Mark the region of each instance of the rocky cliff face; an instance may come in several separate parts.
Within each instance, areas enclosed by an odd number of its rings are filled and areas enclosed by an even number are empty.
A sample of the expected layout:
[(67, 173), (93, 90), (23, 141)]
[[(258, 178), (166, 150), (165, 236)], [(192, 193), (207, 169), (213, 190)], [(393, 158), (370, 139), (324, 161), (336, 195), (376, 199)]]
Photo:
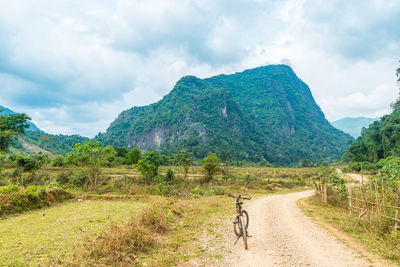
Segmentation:
[(283, 65), (270, 65), (230, 75), (221, 75), (205, 79), (188, 76), (179, 80), (171, 92), (158, 102), (144, 107), (135, 107), (121, 113), (104, 134), (100, 134), (97, 138), (105, 143), (132, 148), (136, 146), (142, 149), (159, 149), (167, 153), (174, 153), (184, 148), (193, 152), (196, 157), (203, 157), (210, 152), (226, 151), (233, 159), (257, 161), (264, 159), (276, 163), (285, 165), (297, 162), (303, 157), (316, 161), (329, 160), (339, 157), (346, 148), (350, 136), (332, 127), (313, 98), (308, 86), (297, 77), (290, 67)]

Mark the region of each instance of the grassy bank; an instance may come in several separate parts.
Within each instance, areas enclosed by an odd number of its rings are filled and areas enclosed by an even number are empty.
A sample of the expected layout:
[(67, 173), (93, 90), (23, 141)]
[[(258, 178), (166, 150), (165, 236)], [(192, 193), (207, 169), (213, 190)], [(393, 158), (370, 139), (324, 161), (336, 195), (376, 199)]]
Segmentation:
[(63, 189), (59, 188), (51, 188), (36, 186), (29, 186), (25, 188), (17, 185), (10, 185), (8, 186), (0, 187), (0, 216), (3, 216), (41, 208), (48, 206), (54, 203), (61, 202), (65, 200), (73, 198), (74, 196), (72, 193), (68, 192)]
[(400, 232), (382, 233), (369, 222), (359, 218), (359, 214), (355, 213), (350, 214), (346, 208), (323, 204), (319, 198), (315, 196), (299, 201), (299, 206), (303, 209), (304, 213), (326, 228), (333, 227), (334, 232), (347, 243), (358, 250), (365, 250), (367, 254), (371, 253), (379, 255), (397, 264), (400, 264)]

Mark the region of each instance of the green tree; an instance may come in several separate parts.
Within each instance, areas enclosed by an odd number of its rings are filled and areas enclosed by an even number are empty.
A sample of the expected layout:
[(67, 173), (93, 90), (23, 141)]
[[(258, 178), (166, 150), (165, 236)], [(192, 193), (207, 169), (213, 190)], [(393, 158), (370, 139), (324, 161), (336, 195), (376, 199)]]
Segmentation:
[(128, 154), (127, 152), (127, 162), (129, 165), (136, 164), (137, 164), (140, 159), (141, 159), (142, 155), (142, 154), (139, 148), (138, 147), (134, 147)]
[(299, 167), (311, 167), (313, 166), (312, 162), (308, 159), (304, 159), (306, 158), (302, 159), (299, 161)]
[(101, 172), (101, 167), (108, 162), (108, 159), (114, 157), (116, 153), (113, 147), (109, 146), (103, 147), (101, 142), (97, 141), (90, 141), (83, 144), (76, 143), (72, 152), (67, 153), (65, 157), (67, 163), (75, 164), (81, 166), (85, 166), (88, 168), (90, 177), (89, 181), (92, 186), (97, 186)]
[(212, 153), (204, 159), (203, 160), (204, 164), (203, 165), (203, 169), (204, 169), (206, 174), (205, 178), (205, 182), (209, 182), (212, 181), (215, 175), (219, 170), (219, 166), (220, 162), (218, 158), (215, 153)]
[(133, 165), (142, 175), (146, 184), (147, 184), (151, 183), (158, 174), (158, 169), (160, 165), (160, 159), (161, 161), (160, 155), (157, 151), (149, 150), (143, 154), (142, 159), (138, 161), (138, 163)]
[(21, 113), (22, 114), (16, 113), (18, 114), (4, 115), (0, 115), (0, 152), (6, 152), (9, 146), (13, 144), (12, 137), (25, 133), (25, 129), (29, 127), (27, 122), (31, 118), (25, 114)]
[(189, 169), (192, 164), (193, 160), (190, 154), (186, 150), (182, 150), (180, 153), (176, 154), (176, 156), (175, 157), (180, 165), (183, 166), (184, 170), (184, 179), (186, 179), (188, 174)]

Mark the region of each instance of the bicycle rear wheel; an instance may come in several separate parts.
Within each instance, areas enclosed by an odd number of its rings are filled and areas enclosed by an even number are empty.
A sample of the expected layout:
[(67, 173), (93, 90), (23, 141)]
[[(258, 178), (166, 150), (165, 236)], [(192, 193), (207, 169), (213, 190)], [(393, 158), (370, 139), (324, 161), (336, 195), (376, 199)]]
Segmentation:
[[(237, 237), (239, 237), (241, 235), (241, 231), (239, 227), (239, 216), (237, 216), (234, 223), (234, 231)], [(248, 228), (249, 220), (249, 216), (247, 212), (248, 211), (242, 210), (242, 212), (244, 220), (245, 229), (247, 230)]]

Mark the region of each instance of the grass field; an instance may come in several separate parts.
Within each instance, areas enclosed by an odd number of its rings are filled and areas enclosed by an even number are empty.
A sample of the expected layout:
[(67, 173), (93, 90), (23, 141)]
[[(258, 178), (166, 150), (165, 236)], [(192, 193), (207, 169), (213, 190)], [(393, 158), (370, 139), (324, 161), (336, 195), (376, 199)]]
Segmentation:
[(26, 265), (47, 264), (50, 258), (61, 258), (65, 259), (71, 256), (74, 250), (80, 248), (87, 238), (92, 238), (107, 230), (111, 223), (121, 223), (138, 211), (145, 204), (141, 203), (124, 201), (101, 201), (91, 200), (82, 202), (74, 201), (69, 201), (52, 207), (28, 212), (18, 216), (13, 216), (0, 220), (0, 265), (5, 266), (22, 264)]
[[(188, 179), (183, 180), (183, 167), (160, 167), (160, 173), (164, 174), (170, 168), (174, 171), (175, 175), (181, 182), (173, 186), (157, 185), (144, 185), (136, 182), (141, 175), (132, 167), (102, 168), (102, 183), (96, 189), (88, 188), (67, 188), (77, 195), (75, 199), (46, 208), (7, 217), (0, 218), (0, 265), (65, 264), (94, 264), (107, 265), (111, 260), (97, 251), (99, 241), (109, 238), (119, 246), (115, 236), (119, 232), (130, 231), (129, 222), (135, 221), (136, 214), (140, 211), (146, 210), (153, 205), (164, 208), (168, 224), (165, 231), (159, 233), (143, 226), (142, 238), (151, 238), (152, 245), (135, 252), (127, 251), (127, 257), (118, 260), (121, 265), (131, 264), (153, 266), (168, 266), (199, 259), (209, 262), (221, 256), (218, 251), (203, 248), (204, 238), (211, 236), (210, 245), (225, 237), (214, 230), (224, 221), (235, 213), (234, 201), (226, 196), (227, 193), (240, 193), (255, 197), (287, 190), (296, 191), (309, 184), (309, 178), (321, 175), (321, 168), (304, 168), (300, 169), (278, 168), (224, 167), (212, 183), (204, 184), (200, 181), (204, 174), (201, 167), (191, 167)], [(50, 184), (61, 176), (74, 176), (82, 170), (78, 168), (65, 168), (45, 167), (35, 174), (39, 181)], [(7, 175), (13, 172), (11, 168), (2, 172), (3, 176), (11, 182)], [(110, 227), (112, 223), (122, 228), (118, 229)], [(121, 181), (133, 181), (121, 186)], [(88, 254), (81, 254), (83, 250), (91, 252)], [(122, 254), (126, 247), (121, 244)], [(81, 203), (76, 200), (82, 198)], [(113, 253), (111, 246), (109, 253)]]

